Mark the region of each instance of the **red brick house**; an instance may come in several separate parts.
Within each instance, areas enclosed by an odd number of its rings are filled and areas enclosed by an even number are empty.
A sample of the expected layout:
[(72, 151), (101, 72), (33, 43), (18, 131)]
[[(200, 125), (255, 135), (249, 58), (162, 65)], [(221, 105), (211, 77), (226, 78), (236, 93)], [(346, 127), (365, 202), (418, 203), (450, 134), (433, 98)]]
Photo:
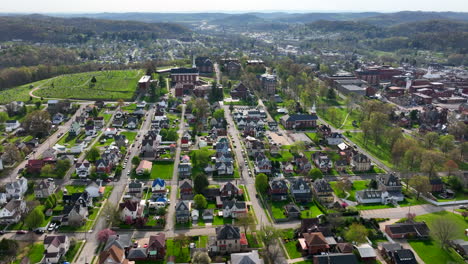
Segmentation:
[(40, 172), (42, 168), (45, 164), (44, 160), (40, 159), (42, 160), (28, 160), (28, 164), (27, 162), (26, 167), (28, 173), (40, 173)]
[(150, 86), (151, 78), (151, 76), (147, 75), (145, 75), (141, 77), (138, 83), (138, 88), (142, 90), (149, 90)]
[(220, 189), (220, 197), (223, 199), (229, 199), (237, 197), (242, 195), (243, 193), (242, 189), (241, 189), (229, 181), (221, 186)]
[(309, 233), (305, 233), (303, 234), (303, 238), (299, 238), (298, 241), (298, 245), (303, 255), (310, 255), (328, 251), (330, 247), (327, 242), (324, 236), (321, 232), (313, 232)]
[(385, 231), (390, 237), (395, 239), (402, 238), (412, 237), (423, 238), (427, 238), (429, 235), (429, 229), (425, 222), (408, 222), (406, 223), (398, 223), (391, 225), (386, 225), (385, 227)]
[(318, 119), (317, 115), (315, 113), (311, 114), (302, 114), (286, 115), (282, 117), (281, 118), (281, 122), (283, 126), (287, 129), (299, 129), (312, 128), (316, 127), (316, 122)]
[(158, 233), (157, 235), (151, 236), (150, 235), (147, 251), (148, 255), (148, 259), (155, 260), (163, 260), (165, 259), (166, 251), (165, 234), (163, 233)]
[(232, 98), (235, 99), (246, 99), (248, 95), (249, 91), (247, 87), (241, 82), (230, 92)]
[(99, 173), (103, 173), (110, 174), (112, 170), (112, 164), (107, 160), (101, 159), (96, 161), (96, 172)]
[(175, 69), (171, 69), (171, 76), (170, 74), (172, 84), (179, 83), (179, 82), (184, 83), (189, 83), (193, 84), (198, 81), (199, 75), (199, 71), (195, 68), (173, 68)]
[(432, 177), (431, 179), (430, 177), (431, 192), (439, 193), (443, 191), (444, 189), (444, 184), (442, 180), (438, 177)]

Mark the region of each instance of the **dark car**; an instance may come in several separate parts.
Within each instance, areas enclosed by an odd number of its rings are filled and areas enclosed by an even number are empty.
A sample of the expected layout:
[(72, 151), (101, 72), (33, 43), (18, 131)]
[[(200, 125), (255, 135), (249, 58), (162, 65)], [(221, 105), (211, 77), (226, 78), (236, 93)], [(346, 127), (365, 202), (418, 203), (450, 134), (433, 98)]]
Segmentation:
[(19, 230), (15, 233), (18, 234), (25, 234), (28, 232), (25, 230)]

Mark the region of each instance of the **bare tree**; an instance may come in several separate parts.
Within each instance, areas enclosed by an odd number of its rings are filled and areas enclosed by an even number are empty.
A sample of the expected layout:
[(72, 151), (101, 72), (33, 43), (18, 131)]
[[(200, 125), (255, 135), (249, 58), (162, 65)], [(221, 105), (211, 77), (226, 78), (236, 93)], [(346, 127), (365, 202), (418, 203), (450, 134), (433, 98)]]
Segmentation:
[(409, 181), (409, 185), (414, 189), (417, 191), (417, 199), (419, 199), (421, 193), (424, 194), (430, 191), (431, 189), (431, 187), (429, 179), (427, 176), (418, 175), (414, 175)]
[(447, 248), (449, 245), (450, 240), (454, 239), (458, 234), (457, 225), (454, 221), (449, 218), (441, 216), (437, 218), (430, 224), (431, 236), (440, 242), (443, 248)]
[(192, 260), (192, 264), (209, 264), (211, 263), (211, 259), (208, 254), (207, 252), (197, 251), (193, 256)]
[(247, 229), (253, 225), (255, 225), (255, 219), (251, 212), (250, 212), (236, 219), (236, 225), (240, 226), (244, 228), (244, 231), (247, 235)]
[(281, 235), (281, 231), (277, 229), (273, 226), (262, 226), (260, 231), (257, 233), (261, 241), (263, 242), (265, 250), (264, 252), (265, 256), (269, 261), (269, 263), (274, 263), (274, 261), (278, 256), (280, 253), (280, 249), (278, 245), (278, 239)]

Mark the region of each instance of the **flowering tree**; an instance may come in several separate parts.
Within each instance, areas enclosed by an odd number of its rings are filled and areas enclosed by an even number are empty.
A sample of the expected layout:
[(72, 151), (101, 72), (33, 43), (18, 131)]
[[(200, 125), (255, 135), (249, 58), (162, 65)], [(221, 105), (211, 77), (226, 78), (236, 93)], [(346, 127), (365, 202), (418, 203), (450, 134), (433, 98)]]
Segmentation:
[(102, 243), (106, 242), (111, 235), (115, 235), (115, 232), (113, 230), (106, 228), (108, 229), (104, 229), (98, 232), (97, 237), (98, 241)]

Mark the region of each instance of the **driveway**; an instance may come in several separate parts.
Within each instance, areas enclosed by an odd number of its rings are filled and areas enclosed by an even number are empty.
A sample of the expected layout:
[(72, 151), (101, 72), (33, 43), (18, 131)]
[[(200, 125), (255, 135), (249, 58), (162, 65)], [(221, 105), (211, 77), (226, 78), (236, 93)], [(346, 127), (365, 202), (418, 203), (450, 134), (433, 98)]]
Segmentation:
[(404, 218), (410, 212), (419, 215), (442, 211), (444, 210), (448, 211), (452, 211), (453, 209), (458, 208), (456, 206), (442, 207), (438, 207), (433, 205), (427, 204), (422, 205), (418, 205), (407, 207), (390, 208), (382, 209), (368, 210), (364, 210), (360, 211), (361, 217), (366, 218), (380, 218), (399, 219)]

